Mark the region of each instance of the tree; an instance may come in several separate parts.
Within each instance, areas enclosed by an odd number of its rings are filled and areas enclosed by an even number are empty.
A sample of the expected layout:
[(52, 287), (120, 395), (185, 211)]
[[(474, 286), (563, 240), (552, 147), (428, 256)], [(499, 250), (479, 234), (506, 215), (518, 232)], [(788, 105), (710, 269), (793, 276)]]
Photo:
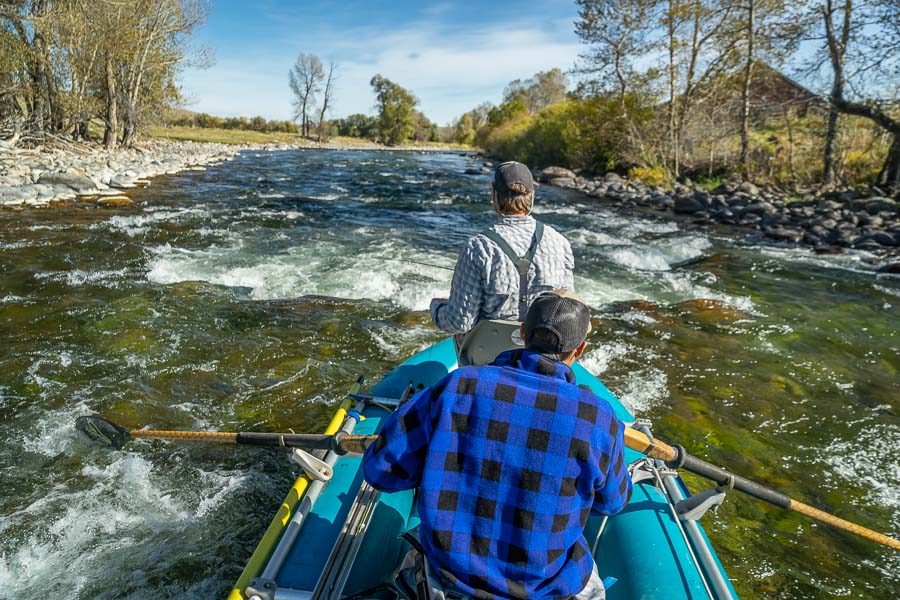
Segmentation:
[(519, 100), (524, 104), (530, 114), (535, 114), (550, 104), (561, 102), (566, 99), (566, 91), (568, 84), (565, 74), (557, 67), (548, 71), (539, 72), (529, 79), (523, 80), (514, 80), (507, 85), (504, 91), (504, 102)]
[(376, 95), (378, 112), (378, 127), (382, 141), (387, 145), (397, 145), (407, 140), (414, 135), (417, 121), (415, 107), (418, 103), (417, 99), (407, 90), (395, 83), (379, 75), (374, 76), (370, 83)]
[(86, 138), (89, 120), (99, 116), (105, 121), (104, 145), (111, 150), (120, 139), (125, 146), (132, 145), (138, 129), (149, 113), (179, 101), (179, 92), (175, 80), (180, 67), (192, 61), (199, 65), (205, 64), (205, 52), (201, 48), (196, 54), (188, 44), (192, 32), (206, 18), (207, 0), (7, 0), (0, 3), (0, 43), (4, 50), (0, 65), (0, 123), (13, 121), (27, 130), (26, 136), (35, 139), (63, 134)]
[(762, 57), (765, 57), (765, 66), (773, 68), (782, 66), (786, 56), (795, 51), (803, 29), (795, 20), (796, 14), (787, 7), (784, 0), (744, 0), (737, 4), (731, 35), (739, 42), (736, 50), (741, 56), (742, 63), (740, 76), (741, 98), (740, 126), (741, 148), (739, 160), (744, 178), (749, 178), (752, 170), (750, 155), (751, 102), (750, 98), (756, 71)]
[(302, 136), (309, 136), (310, 115), (317, 94), (324, 79), (324, 69), (320, 59), (315, 55), (301, 53), (289, 73), (289, 85), (295, 97), (293, 102), (295, 110), (295, 120), (300, 119)]
[(323, 92), (322, 106), (320, 112), (317, 128), (318, 132), (318, 141), (322, 141), (323, 137), (327, 138), (325, 118), (326, 113), (333, 99), (335, 79), (335, 64), (332, 59), (329, 63), (329, 69)]
[(377, 118), (362, 114), (353, 114), (343, 119), (337, 119), (332, 122), (339, 135), (351, 137), (374, 139), (377, 135), (378, 122), (377, 124)]
[(590, 47), (581, 57), (580, 73), (589, 76), (593, 92), (614, 92), (624, 108), (626, 95), (632, 90), (639, 75), (633, 59), (654, 49), (659, 44), (651, 38), (651, 28), (646, 25), (654, 14), (658, 2), (654, 0), (578, 0), (580, 18), (576, 23), (576, 34)]
[(891, 93), (891, 83), (896, 87), (900, 70), (897, 63), (900, 59), (900, 0), (874, 0), (856, 5), (850, 0), (845, 0), (842, 5), (834, 0), (825, 0), (822, 4), (813, 7), (820, 14), (824, 31), (825, 46), (832, 73), (832, 83), (829, 101), (832, 108), (829, 117), (824, 157), (824, 179), (829, 183), (834, 180), (834, 139), (838, 112), (868, 118), (891, 134), (892, 140), (885, 162), (877, 178), (877, 183), (890, 186), (900, 186), (900, 118), (891, 115), (886, 97), (864, 97), (863, 90), (877, 94)]

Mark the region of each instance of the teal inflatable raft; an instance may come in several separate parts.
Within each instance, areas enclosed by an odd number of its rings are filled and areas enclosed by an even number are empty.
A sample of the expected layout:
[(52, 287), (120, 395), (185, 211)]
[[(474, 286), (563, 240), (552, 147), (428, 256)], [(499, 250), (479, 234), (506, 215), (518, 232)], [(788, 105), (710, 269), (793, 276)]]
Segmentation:
[[(363, 483), (360, 455), (339, 455), (330, 452), (323, 457), (333, 472), (329, 481), (298, 477), (230, 594), (229, 600), (377, 599), (398, 597), (388, 585), (408, 547), (401, 535), (418, 524), (413, 492), (381, 494)], [(659, 599), (663, 600), (736, 598), (736, 593), (697, 519), (721, 498), (713, 491), (692, 498), (676, 473), (628, 448), (626, 454), (635, 484), (632, 498), (625, 511), (607, 519), (592, 517), (585, 532), (602, 576), (608, 583), (607, 598), (613, 600)], [(376, 434), (386, 416), (409, 394), (440, 379), (457, 366), (454, 345), (449, 339), (425, 349), (397, 367), (366, 394), (360, 393), (358, 383), (336, 413), (325, 433)], [(573, 367), (579, 384), (586, 385), (611, 404), (620, 419), (638, 429), (644, 428), (598, 379), (577, 364)]]

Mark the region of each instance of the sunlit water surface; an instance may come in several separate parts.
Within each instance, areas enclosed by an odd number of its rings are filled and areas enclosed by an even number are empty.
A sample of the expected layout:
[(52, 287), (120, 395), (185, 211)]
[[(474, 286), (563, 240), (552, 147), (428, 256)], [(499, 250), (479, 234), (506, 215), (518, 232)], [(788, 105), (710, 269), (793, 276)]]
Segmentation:
[[(447, 291), (456, 252), (467, 236), (489, 224), (488, 176), (464, 175), (474, 159), (450, 154), (303, 151), (242, 154), (235, 162), (198, 173), (156, 179), (148, 189), (134, 191), (135, 207), (103, 210), (89, 204), (47, 211), (0, 212), (0, 598), (213, 598), (227, 594), (293, 478), (284, 456), (275, 451), (155, 442), (134, 443), (125, 451), (98, 449), (75, 434), (75, 416), (95, 412), (129, 426), (182, 429), (320, 431), (351, 382), (361, 373), (372, 381), (409, 354), (441, 338), (427, 319), (428, 300)], [(878, 260), (865, 254), (818, 257), (805, 250), (752, 246), (648, 216), (619, 216), (596, 200), (544, 186), (535, 214), (570, 238), (576, 255), (576, 287), (594, 305), (595, 327), (584, 362), (639, 416), (653, 420), (656, 435), (812, 504), (896, 536), (900, 532), (899, 281), (874, 275)], [(899, 554), (731, 492), (719, 512), (703, 521), (738, 591), (746, 598), (896, 598), (900, 589)], [(703, 255), (710, 258), (683, 269), (669, 265)], [(688, 478), (695, 492), (706, 483)]]

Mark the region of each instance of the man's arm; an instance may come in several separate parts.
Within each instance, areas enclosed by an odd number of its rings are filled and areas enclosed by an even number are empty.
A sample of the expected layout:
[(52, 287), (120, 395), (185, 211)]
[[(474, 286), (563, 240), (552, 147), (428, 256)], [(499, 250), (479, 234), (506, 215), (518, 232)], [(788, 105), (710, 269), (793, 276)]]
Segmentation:
[(388, 492), (412, 489), (419, 485), (433, 428), (432, 409), (445, 384), (446, 378), (433, 386), (422, 390), (401, 406), (387, 418), (377, 440), (367, 448), (363, 458), (363, 470), (366, 481), (380, 491)]
[(449, 300), (435, 299), (431, 302), (431, 314), (433, 322), (437, 328), (448, 333), (465, 333), (471, 330), (478, 319), (484, 300), (485, 289), (484, 270), (486, 259), (473, 238), (469, 240), (460, 252), (454, 272)]
[[(613, 436), (611, 445), (606, 449), (608, 459), (604, 482), (595, 490), (595, 499), (591, 511), (603, 515), (613, 515), (619, 512), (627, 505), (632, 493), (632, 482), (624, 460), (624, 424), (613, 416), (613, 421), (617, 426), (617, 433)], [(605, 456), (601, 463), (605, 462)], [(612, 422), (609, 428), (612, 429)]]

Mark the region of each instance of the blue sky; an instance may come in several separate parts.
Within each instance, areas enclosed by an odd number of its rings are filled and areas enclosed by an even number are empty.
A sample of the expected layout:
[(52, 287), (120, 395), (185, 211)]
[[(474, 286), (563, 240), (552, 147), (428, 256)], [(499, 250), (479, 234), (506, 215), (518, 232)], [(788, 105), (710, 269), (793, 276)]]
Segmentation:
[(189, 101), (187, 108), (220, 116), (263, 116), (268, 119), (290, 119), (292, 112), (287, 73), (299, 53), (314, 53), (326, 62), (332, 57), (339, 67), (333, 118), (358, 112), (373, 114), (374, 97), (368, 83), (377, 72), (411, 90), (420, 99), (420, 108), (428, 117), (442, 125), (484, 101), (499, 102), (505, 85), (513, 79), (529, 77), (538, 71), (556, 67), (570, 70), (582, 48), (573, 30), (578, 9), (573, 0), (416, 2), (277, 0), (213, 0), (209, 20), (197, 34), (196, 41), (213, 48), (214, 66), (204, 70), (189, 69), (182, 75), (182, 89)]

